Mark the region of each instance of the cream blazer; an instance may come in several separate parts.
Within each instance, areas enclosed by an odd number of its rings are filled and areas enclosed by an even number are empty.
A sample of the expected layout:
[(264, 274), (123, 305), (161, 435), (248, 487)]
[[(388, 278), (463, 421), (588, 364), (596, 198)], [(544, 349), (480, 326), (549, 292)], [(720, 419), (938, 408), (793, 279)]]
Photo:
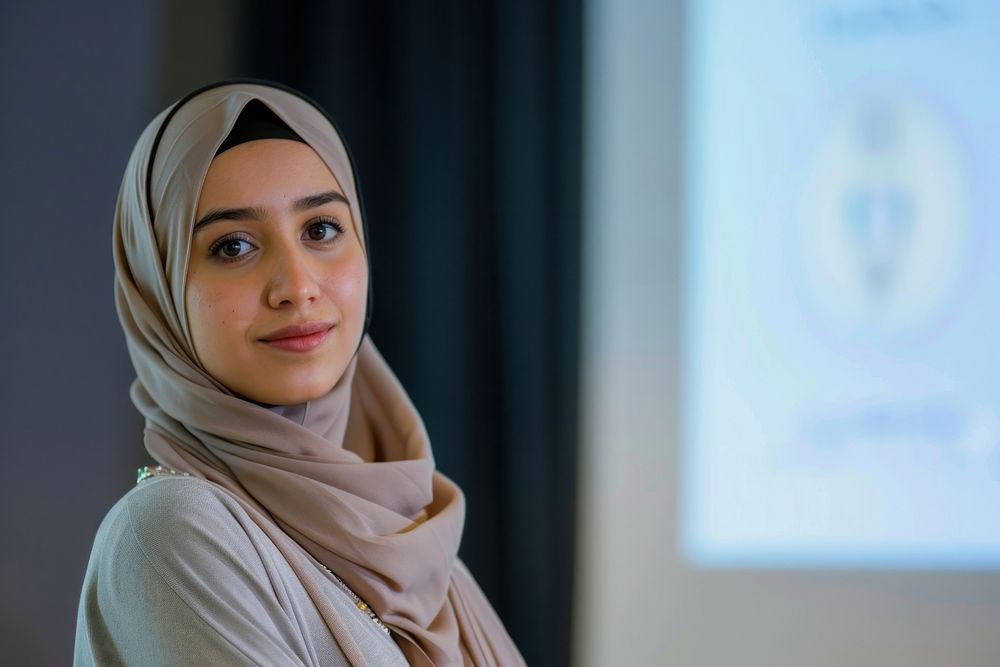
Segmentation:
[[(232, 496), (217, 486), (195, 477), (152, 477), (140, 483), (113, 506), (99, 528), (84, 581), (78, 613), (74, 665), (98, 665), (345, 665), (349, 664), (296, 575), (276, 547)], [(338, 610), (371, 665), (407, 665), (394, 641), (368, 617), (320, 564), (316, 563), (314, 575)]]

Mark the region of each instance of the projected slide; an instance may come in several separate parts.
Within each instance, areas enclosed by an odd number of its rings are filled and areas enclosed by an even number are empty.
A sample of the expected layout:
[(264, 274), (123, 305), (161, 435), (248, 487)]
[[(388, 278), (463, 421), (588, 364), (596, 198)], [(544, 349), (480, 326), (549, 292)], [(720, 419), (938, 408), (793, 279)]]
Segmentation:
[(847, 0), (735, 2), (704, 0), (689, 4), (686, 130), (681, 540), (686, 559), (698, 566), (759, 567), (1000, 568), (1000, 66), (1000, 2), (863, 2)]

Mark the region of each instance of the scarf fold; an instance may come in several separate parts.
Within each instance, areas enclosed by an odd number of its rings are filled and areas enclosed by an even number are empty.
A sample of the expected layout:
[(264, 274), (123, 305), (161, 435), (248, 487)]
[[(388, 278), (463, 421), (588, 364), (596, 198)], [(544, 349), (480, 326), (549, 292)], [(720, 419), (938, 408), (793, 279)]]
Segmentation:
[[(326, 395), (305, 405), (267, 407), (236, 397), (206, 372), (194, 352), (185, 310), (184, 290), (196, 207), (209, 165), (248, 101), (260, 100), (318, 153), (347, 196), (359, 239), (365, 239), (359, 196), (351, 160), (334, 126), (320, 109), (297, 93), (260, 82), (235, 82), (202, 89), (156, 117), (141, 136), (128, 163), (116, 206), (114, 241), (117, 307), (136, 375), (131, 398), (146, 420), (145, 447), (157, 462), (216, 483), (238, 498), (284, 554), (305, 585), (310, 564), (296, 550), (298, 546), (345, 581), (386, 622), (409, 662), (416, 665), (515, 665), (524, 663), (491, 606), (457, 557), (464, 519), (464, 498), (456, 485), (436, 471), (425, 426), (407, 395), (367, 335), (336, 386)], [(306, 584), (307, 591), (353, 664), (365, 664), (363, 654), (319, 591)]]

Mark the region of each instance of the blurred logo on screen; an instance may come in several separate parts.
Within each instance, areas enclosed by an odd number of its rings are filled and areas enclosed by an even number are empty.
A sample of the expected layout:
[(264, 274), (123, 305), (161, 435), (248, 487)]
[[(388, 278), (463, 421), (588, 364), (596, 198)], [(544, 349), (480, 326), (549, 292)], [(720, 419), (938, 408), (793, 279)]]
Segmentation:
[(949, 129), (918, 103), (905, 99), (869, 99), (848, 107), (821, 142), (804, 186), (799, 233), (807, 307), (814, 309), (829, 328), (844, 334), (893, 334), (915, 329), (934, 316), (955, 288), (964, 250), (967, 223), (964, 169)]

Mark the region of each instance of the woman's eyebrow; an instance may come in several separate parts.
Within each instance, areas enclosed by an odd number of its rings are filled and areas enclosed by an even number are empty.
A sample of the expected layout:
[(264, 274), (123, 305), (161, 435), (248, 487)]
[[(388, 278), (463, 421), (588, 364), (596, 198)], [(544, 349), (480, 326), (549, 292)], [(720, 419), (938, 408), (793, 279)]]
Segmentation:
[[(242, 207), (238, 208), (225, 208), (211, 210), (194, 224), (193, 233), (209, 224), (221, 220), (246, 220), (255, 219), (260, 220), (267, 217), (266, 211), (260, 207)], [(347, 199), (340, 193), (335, 190), (301, 197), (293, 202), (293, 209), (297, 211), (303, 211), (322, 206), (332, 202), (337, 202), (349, 205)]]
[(259, 207), (243, 207), (239, 208), (231, 208), (215, 209), (210, 211), (194, 224), (193, 232), (196, 232), (203, 227), (209, 224), (223, 219), (232, 220), (264, 219), (267, 215), (266, 211)]
[(333, 202), (337, 202), (349, 205), (347, 199), (340, 193), (336, 191), (330, 191), (307, 196), (296, 200), (293, 204), (294, 211), (302, 211), (321, 206)]

